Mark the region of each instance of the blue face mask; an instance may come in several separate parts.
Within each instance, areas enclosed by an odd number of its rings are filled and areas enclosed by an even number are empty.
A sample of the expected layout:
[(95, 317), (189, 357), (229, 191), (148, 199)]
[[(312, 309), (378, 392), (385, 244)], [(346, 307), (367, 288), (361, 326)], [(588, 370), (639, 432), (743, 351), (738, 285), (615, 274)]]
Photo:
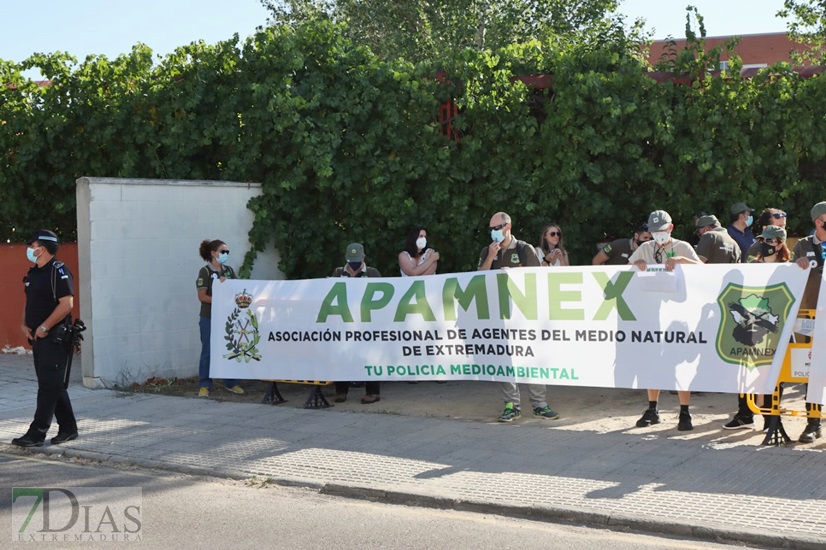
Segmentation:
[(752, 225), (753, 221), (753, 215), (751, 215), (745, 220), (746, 227), (750, 227)]
[(492, 241), (499, 243), (503, 242), (505, 239), (505, 237), (502, 230), (498, 229), (499, 230), (491, 230), (491, 237)]
[(223, 264), (225, 264), (228, 260), (228, 253), (221, 253), (217, 258), (218, 263)]
[(361, 261), (357, 262), (348, 262), (348, 264), (353, 271), (358, 271), (361, 267), (363, 263), (364, 262)]
[(35, 249), (31, 248), (27, 248), (26, 251), (27, 256), (28, 260), (32, 263), (36, 263), (37, 258), (34, 253)]

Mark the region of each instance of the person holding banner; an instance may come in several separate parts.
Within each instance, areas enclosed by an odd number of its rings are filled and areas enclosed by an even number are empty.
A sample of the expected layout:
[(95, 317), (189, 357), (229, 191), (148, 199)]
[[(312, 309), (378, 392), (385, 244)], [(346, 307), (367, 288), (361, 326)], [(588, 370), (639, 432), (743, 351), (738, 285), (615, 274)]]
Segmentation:
[[(492, 243), (480, 250), (478, 270), (489, 270), (539, 266), (539, 256), (531, 245), (514, 237), (511, 232), (512, 228), (510, 215), (500, 211), (491, 218), (489, 226)], [(520, 399), (520, 393), (518, 385), (512, 382), (502, 382), (500, 386), (504, 397), (505, 405), (504, 412), (497, 418), (501, 422), (509, 422), (521, 416)], [(534, 415), (546, 419), (557, 419), (560, 415), (549, 407), (546, 401), (546, 386), (539, 384), (530, 384), (530, 399)]]
[(636, 229), (632, 238), (617, 239), (603, 246), (592, 260), (592, 265), (627, 265), (629, 257), (640, 245), (651, 240), (651, 234), (649, 233), (647, 224), (644, 223)]
[(570, 266), (568, 254), (565, 248), (561, 229), (557, 223), (550, 223), (543, 228), (540, 245), (537, 249), (537, 253), (541, 259), (541, 266)]
[[(786, 245), (786, 231), (782, 227), (774, 225), (766, 225), (761, 233), (759, 242), (755, 243), (758, 247), (758, 252), (747, 259), (748, 263), (766, 263), (789, 262), (791, 254)], [(746, 394), (739, 394), (738, 399), (738, 411), (730, 421), (723, 425), (723, 428), (729, 430), (754, 428), (754, 414), (748, 405)]]
[[(826, 257), (826, 200), (814, 205), (810, 212), (815, 228), (814, 234), (797, 240), (792, 252), (792, 259), (802, 268), (810, 268), (810, 272), (801, 302), (800, 309), (816, 309), (823, 275), (824, 261)], [(811, 443), (822, 436), (821, 417), (808, 417), (807, 425), (797, 441), (804, 443)], [(806, 411), (820, 413), (821, 404), (806, 402)]]
[[(649, 215), (648, 228), (651, 233), (653, 240), (638, 247), (629, 259), (629, 263), (634, 265), (641, 271), (647, 271), (648, 265), (657, 264), (663, 265), (667, 271), (672, 271), (680, 264), (702, 264), (694, 249), (689, 243), (673, 238), (671, 234), (673, 230), (672, 218), (666, 211), (656, 210)], [(659, 389), (647, 389), (649, 405), (641, 417), (636, 423), (636, 427), (646, 427), (660, 423), (660, 418), (658, 408)], [(682, 390), (678, 392), (680, 404), (680, 411), (678, 425), (678, 430), (683, 431), (694, 430), (689, 410), (690, 391)]]
[[(226, 264), (229, 256), (229, 249), (222, 240), (203, 240), (199, 247), (199, 256), (208, 263), (199, 270), (196, 282), (197, 295), (200, 303), (199, 330), (202, 347), (199, 363), (199, 397), (208, 397), (212, 382), (210, 376), (210, 348), (211, 326), (212, 291), (214, 281), (222, 282), (228, 279), (236, 279), (237, 277), (232, 267)], [(236, 394), (244, 394), (243, 390), (236, 380), (224, 380), (227, 391)]]
[[(380, 272), (376, 268), (368, 267), (365, 261), (365, 254), (363, 245), (360, 243), (352, 243), (347, 246), (345, 253), (345, 265), (334, 270), (332, 277), (336, 278), (341, 277), (355, 278), (360, 277), (381, 277)], [(365, 383), (365, 394), (361, 401), (362, 404), (372, 404), (380, 401), (380, 383), (377, 381), (369, 381)], [(343, 382), (337, 381), (335, 384), (336, 395), (333, 401), (341, 403), (346, 401), (350, 385), (350, 382)]]
[(427, 232), (425, 228), (420, 226), (415, 226), (408, 233), (405, 244), (405, 249), (398, 255), (398, 260), (400, 271), (402, 277), (424, 275), (431, 275), (436, 273), (439, 257), (439, 253), (428, 246), (427, 239)]
[(763, 229), (768, 226), (776, 226), (785, 229), (787, 218), (786, 212), (775, 208), (765, 208), (755, 223), (755, 234), (758, 235), (756, 242), (751, 245), (747, 252), (747, 256), (742, 260), (748, 263), (750, 256), (757, 256), (760, 252), (761, 248), (762, 234)]
[(21, 447), (42, 447), (53, 419), (58, 420), (58, 434), (50, 440), (53, 445), (73, 440), (78, 437), (77, 423), (65, 384), (70, 355), (73, 351), (71, 338), (66, 329), (71, 322), (71, 313), (73, 306), (73, 277), (68, 268), (54, 257), (59, 247), (57, 234), (49, 230), (42, 229), (35, 232), (28, 242), (27, 257), (33, 265), (23, 280), (26, 298), (21, 329), (32, 348), (38, 387), (34, 418), (24, 436), (12, 439), (12, 444)]

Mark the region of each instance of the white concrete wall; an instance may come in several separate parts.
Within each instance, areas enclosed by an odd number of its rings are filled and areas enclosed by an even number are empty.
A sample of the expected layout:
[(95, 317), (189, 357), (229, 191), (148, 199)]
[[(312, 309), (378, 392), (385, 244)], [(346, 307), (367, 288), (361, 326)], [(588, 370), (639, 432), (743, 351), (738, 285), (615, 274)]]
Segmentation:
[[(254, 218), (246, 206), (249, 199), (262, 193), (260, 184), (208, 181), (144, 180), (84, 177), (77, 180), (78, 245), (79, 269), (77, 284), (81, 291), (80, 314), (87, 326), (81, 358), (84, 386), (96, 387), (145, 381), (149, 376), (186, 377), (197, 375), (200, 349), (198, 324), (199, 308), (195, 286), (198, 271), (204, 264), (197, 251), (203, 239), (222, 239), (231, 251), (229, 264), (237, 270), (250, 246), (247, 238)], [(259, 254), (251, 278), (269, 280), (285, 278), (277, 268), (278, 254), (273, 248)]]

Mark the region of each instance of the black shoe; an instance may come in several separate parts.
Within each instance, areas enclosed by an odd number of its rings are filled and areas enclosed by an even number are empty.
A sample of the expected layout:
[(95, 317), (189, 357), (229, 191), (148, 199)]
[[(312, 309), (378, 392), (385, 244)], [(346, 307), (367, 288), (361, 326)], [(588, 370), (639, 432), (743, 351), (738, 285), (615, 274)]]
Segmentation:
[(754, 420), (753, 416), (751, 417), (743, 416), (738, 413), (734, 416), (732, 420), (722, 426), (727, 430), (746, 429), (750, 429), (754, 428)]
[(56, 445), (60, 444), (77, 439), (78, 437), (78, 431), (73, 431), (75, 432), (58, 433), (57, 436), (53, 437), (50, 441), (52, 445)]
[(658, 412), (654, 409), (646, 409), (643, 414), (641, 418), (636, 422), (636, 427), (646, 427), (660, 423), (660, 418)]
[(802, 443), (810, 443), (821, 437), (822, 434), (821, 429), (821, 424), (808, 423), (806, 427), (800, 436), (798, 441)]
[(11, 442), (12, 444), (17, 446), (26, 448), (31, 447), (38, 447), (43, 446), (44, 440), (37, 440), (33, 439), (29, 436), (24, 436), (22, 437), (13, 439)]
[(681, 412), (679, 416), (678, 427), (678, 431), (689, 431), (693, 430), (693, 425), (690, 413), (685, 412)]

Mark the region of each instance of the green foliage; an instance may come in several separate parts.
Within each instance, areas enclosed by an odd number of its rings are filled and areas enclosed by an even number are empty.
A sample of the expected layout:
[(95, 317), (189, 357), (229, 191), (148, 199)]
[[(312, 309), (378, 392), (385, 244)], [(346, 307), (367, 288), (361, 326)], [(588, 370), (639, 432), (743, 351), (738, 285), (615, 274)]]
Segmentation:
[(262, 5), (272, 13), (271, 22), (278, 24), (301, 24), (324, 18), (347, 24), (343, 29), (346, 37), (354, 43), (368, 47), (382, 59), (403, 58), (414, 63), (434, 59), (443, 59), (466, 48), (495, 50), (517, 42), (525, 42), (550, 36), (573, 35), (599, 25), (616, 12), (618, 0), (498, 0), (494, 2), (487, 0), (260, 0)]
[(822, 65), (826, 59), (826, 0), (784, 0), (784, 8), (776, 13), (778, 17), (790, 19), (788, 26), (789, 33), (792, 39), (803, 45), (802, 49), (793, 52), (792, 58), (795, 63), (811, 63), (817, 65)]
[[(240, 273), (248, 275), (257, 253), (273, 242), (281, 254), (281, 269), (291, 278), (322, 277), (343, 263), (344, 245), (355, 240), (365, 244), (368, 262), (386, 275), (398, 275), (397, 257), (409, 226), (427, 226), (428, 240), (441, 252), (440, 272), (475, 269), (480, 249), (490, 241), (486, 225), (493, 213), (503, 209), (513, 217), (516, 236), (536, 244), (542, 226), (553, 219), (563, 227), (573, 263), (589, 263), (598, 240), (627, 235), (655, 209), (669, 210), (683, 239), (691, 233), (692, 214), (703, 209), (725, 220), (729, 204), (738, 201), (786, 209), (792, 234), (810, 230), (809, 207), (823, 198), (826, 159), (826, 85), (822, 78), (801, 79), (784, 66), (772, 67), (754, 79), (741, 79), (736, 71), (721, 78), (707, 74), (716, 54), (701, 53), (702, 30), (694, 36), (689, 53), (676, 55), (659, 68), (691, 77), (690, 84), (658, 83), (647, 76), (637, 40), (617, 23), (605, 23), (572, 37), (552, 35), (495, 49), (465, 48), (432, 64), (387, 61), (347, 37), (347, 26), (322, 18), (301, 25), (266, 27), (242, 43), (236, 38), (213, 45), (192, 43), (157, 61), (144, 45), (114, 60), (93, 56), (79, 63), (64, 54), (35, 55), (20, 66), (0, 61), (0, 77), (12, 85), (0, 89), (0, 225), (3, 239), (22, 240), (34, 227), (52, 227), (68, 239), (75, 235), (74, 181), (81, 176), (206, 179), (261, 182), (264, 192), (245, 206), (253, 212), (252, 247)], [(461, 142), (450, 141), (440, 132), (439, 105), (454, 97)], [(553, 74), (553, 87), (533, 89), (514, 75)], [(21, 70), (41, 66), (52, 85), (43, 88), (21, 76)], [(447, 79), (436, 79), (437, 69), (444, 69)]]

